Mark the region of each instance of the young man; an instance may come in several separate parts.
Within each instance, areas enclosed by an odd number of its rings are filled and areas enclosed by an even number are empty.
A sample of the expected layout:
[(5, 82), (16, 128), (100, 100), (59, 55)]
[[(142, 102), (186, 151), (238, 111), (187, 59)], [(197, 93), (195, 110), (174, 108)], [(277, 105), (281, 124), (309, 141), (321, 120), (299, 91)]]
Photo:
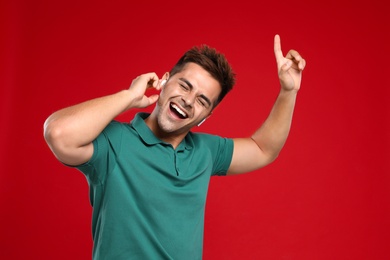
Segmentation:
[[(297, 93), (300, 87), (302, 71), (306, 61), (293, 49), (284, 58), (280, 45), (280, 37), (276, 35), (274, 41), (274, 49), (281, 86), (280, 93), (269, 116), (263, 125), (249, 138), (228, 139), (212, 135), (189, 132), (191, 128), (202, 122), (210, 116), (213, 110), (234, 85), (234, 73), (223, 55), (206, 46), (189, 50), (169, 73), (165, 73), (161, 79), (154, 73), (144, 74), (134, 79), (129, 89), (107, 96), (89, 101), (55, 112), (46, 121), (44, 134), (47, 142), (56, 157), (65, 164), (76, 167), (85, 174), (90, 186), (90, 198), (93, 209), (92, 225), (94, 244), (93, 259), (202, 259), (204, 208), (210, 176), (243, 173), (258, 169), (272, 162), (282, 149), (289, 132)], [(156, 103), (152, 114), (138, 113), (130, 124), (113, 121), (116, 116), (129, 109), (146, 107)], [(162, 91), (158, 94), (147, 97), (145, 93), (149, 87)]]

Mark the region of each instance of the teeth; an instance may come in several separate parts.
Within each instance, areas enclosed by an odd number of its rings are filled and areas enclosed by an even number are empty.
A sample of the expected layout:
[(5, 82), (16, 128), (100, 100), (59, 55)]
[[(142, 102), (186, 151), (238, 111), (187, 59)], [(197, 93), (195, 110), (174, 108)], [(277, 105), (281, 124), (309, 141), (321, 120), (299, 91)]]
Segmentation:
[(179, 113), (184, 117), (187, 117), (186, 113), (177, 106), (178, 105), (172, 104), (172, 107)]

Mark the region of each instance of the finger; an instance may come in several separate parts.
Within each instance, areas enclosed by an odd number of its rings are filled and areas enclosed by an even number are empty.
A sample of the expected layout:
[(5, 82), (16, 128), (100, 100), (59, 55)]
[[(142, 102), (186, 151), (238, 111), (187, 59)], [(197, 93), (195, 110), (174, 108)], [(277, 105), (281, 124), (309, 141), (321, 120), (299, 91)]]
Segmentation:
[(275, 35), (274, 40), (274, 49), (275, 57), (277, 61), (278, 62), (282, 60), (284, 58), (283, 55), (281, 48), (281, 42), (280, 37), (279, 35)]
[(159, 79), (156, 73), (152, 72), (153, 73), (148, 73), (143, 75), (145, 78), (147, 82), (147, 85), (150, 87), (156, 88), (158, 84)]
[(303, 70), (306, 64), (306, 62), (298, 52), (294, 50), (290, 50), (286, 56), (286, 58), (287, 58), (293, 61), (297, 65), (300, 70)]
[(304, 69), (306, 65), (306, 61), (307, 60), (303, 59), (299, 62), (298, 66), (301, 70), (305, 70)]
[(157, 101), (159, 97), (159, 95), (155, 94), (148, 97), (149, 103), (149, 105), (151, 105)]
[(284, 74), (285, 73), (292, 67), (293, 63), (291, 60), (287, 60), (281, 67), (281, 71), (280, 72)]
[(297, 61), (300, 61), (302, 58), (300, 54), (296, 51), (295, 50), (291, 50), (287, 53), (286, 58), (293, 59)]

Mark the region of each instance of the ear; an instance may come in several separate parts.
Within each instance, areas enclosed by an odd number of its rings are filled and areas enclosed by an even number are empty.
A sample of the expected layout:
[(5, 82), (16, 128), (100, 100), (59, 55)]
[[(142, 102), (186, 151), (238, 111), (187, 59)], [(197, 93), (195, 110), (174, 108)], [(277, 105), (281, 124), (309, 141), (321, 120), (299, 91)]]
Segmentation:
[(169, 78), (169, 72), (165, 72), (167, 73), (164, 73), (163, 77), (159, 80), (159, 84), (157, 88), (157, 90), (162, 90), (164, 86), (167, 82)]
[(169, 78), (169, 72), (165, 72), (167, 73), (164, 73), (163, 78), (162, 76), (161, 83), (160, 82), (161, 86), (164, 86), (168, 80)]

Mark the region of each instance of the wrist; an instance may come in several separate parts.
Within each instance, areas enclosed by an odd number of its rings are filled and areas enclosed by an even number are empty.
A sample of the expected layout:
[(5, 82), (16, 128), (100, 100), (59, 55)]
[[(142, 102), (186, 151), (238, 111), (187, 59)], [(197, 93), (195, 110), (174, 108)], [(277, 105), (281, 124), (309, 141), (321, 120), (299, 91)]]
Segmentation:
[(280, 90), (279, 95), (286, 96), (296, 96), (298, 93), (299, 89), (286, 89), (282, 87)]
[(134, 99), (132, 94), (130, 90), (129, 89), (125, 89), (118, 92), (116, 94), (118, 98), (118, 103), (119, 101), (122, 105), (123, 103), (123, 110), (122, 112), (126, 111), (134, 107)]

